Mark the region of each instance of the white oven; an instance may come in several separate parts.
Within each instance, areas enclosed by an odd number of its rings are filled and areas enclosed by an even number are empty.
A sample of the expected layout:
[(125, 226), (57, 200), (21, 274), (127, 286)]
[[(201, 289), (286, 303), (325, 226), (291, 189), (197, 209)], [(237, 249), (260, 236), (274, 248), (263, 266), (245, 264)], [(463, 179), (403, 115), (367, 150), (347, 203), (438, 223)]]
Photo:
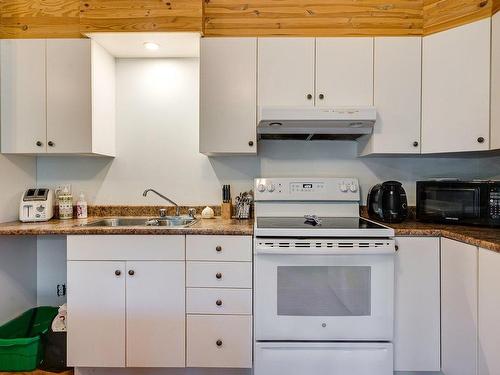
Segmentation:
[(301, 239), (256, 237), (255, 242), (255, 288), (255, 340), (263, 341), (391, 341), (393, 337), (394, 249), (394, 240), (385, 238), (365, 239), (339, 239), (317, 238)]

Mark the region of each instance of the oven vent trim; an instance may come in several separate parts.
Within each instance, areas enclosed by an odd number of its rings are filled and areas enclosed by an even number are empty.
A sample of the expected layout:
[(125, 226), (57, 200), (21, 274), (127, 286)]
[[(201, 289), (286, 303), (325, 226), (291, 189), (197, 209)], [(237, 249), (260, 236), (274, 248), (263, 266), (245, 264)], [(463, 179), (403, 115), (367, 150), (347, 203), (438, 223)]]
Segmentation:
[(304, 248), (317, 249), (338, 249), (361, 248), (385, 248), (394, 247), (394, 240), (382, 240), (378, 239), (374, 240), (367, 239), (353, 240), (347, 240), (343, 239), (339, 240), (335, 240), (329, 239), (321, 240), (315, 239), (310, 241), (302, 239), (296, 240), (271, 239), (267, 238), (264, 240), (257, 240), (256, 247), (260, 248), (273, 249), (299, 248), (304, 249)]

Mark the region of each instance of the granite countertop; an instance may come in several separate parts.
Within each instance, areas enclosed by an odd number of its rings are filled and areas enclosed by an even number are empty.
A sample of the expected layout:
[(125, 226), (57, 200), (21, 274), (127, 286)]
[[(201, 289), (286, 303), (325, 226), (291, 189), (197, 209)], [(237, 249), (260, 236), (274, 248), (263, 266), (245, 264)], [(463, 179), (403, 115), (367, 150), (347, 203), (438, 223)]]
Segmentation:
[[(0, 235), (83, 235), (103, 234), (118, 235), (118, 234), (163, 235), (253, 235), (253, 220), (249, 220), (223, 219), (219, 217), (212, 219), (201, 219), (193, 225), (183, 228), (178, 228), (155, 226), (146, 226), (142, 227), (132, 226), (110, 227), (92, 227), (83, 226), (81, 225), (105, 218), (98, 216), (86, 219), (56, 220), (51, 220), (47, 222), (31, 223), (22, 223), (18, 221), (0, 224)], [(146, 221), (149, 217), (141, 217)]]

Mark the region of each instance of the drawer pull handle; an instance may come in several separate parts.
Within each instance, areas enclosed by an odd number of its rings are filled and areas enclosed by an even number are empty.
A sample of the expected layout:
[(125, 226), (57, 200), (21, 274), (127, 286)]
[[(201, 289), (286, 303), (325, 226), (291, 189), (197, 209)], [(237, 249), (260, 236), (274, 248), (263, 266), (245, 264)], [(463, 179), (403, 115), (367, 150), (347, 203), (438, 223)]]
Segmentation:
[(220, 339), (216, 341), (216, 345), (219, 347), (221, 347), (223, 343), (222, 340), (221, 341)]
[(115, 273), (116, 276), (120, 276), (121, 275), (121, 271), (120, 270), (116, 270)]
[(222, 277), (222, 272), (221, 274), (220, 272), (216, 274), (216, 278), (219, 279), (223, 278)]
[(218, 245), (216, 247), (216, 251), (219, 252), (223, 251), (222, 250), (222, 246)]
[(222, 300), (217, 300), (216, 303), (217, 306), (222, 306), (223, 302), (222, 304)]

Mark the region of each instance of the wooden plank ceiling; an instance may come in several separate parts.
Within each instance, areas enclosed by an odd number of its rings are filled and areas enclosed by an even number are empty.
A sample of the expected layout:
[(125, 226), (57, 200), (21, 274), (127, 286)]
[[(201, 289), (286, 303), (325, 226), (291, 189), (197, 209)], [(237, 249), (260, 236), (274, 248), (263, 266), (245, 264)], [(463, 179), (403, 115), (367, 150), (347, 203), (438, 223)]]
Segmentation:
[(500, 8), (500, 0), (268, 0), (0, 0), (0, 38), (81, 37), (81, 33), (96, 31), (202, 31), (209, 36), (239, 36), (249, 35), (266, 36), (279, 35), (300, 36), (415, 35), (430, 34), (489, 16)]

